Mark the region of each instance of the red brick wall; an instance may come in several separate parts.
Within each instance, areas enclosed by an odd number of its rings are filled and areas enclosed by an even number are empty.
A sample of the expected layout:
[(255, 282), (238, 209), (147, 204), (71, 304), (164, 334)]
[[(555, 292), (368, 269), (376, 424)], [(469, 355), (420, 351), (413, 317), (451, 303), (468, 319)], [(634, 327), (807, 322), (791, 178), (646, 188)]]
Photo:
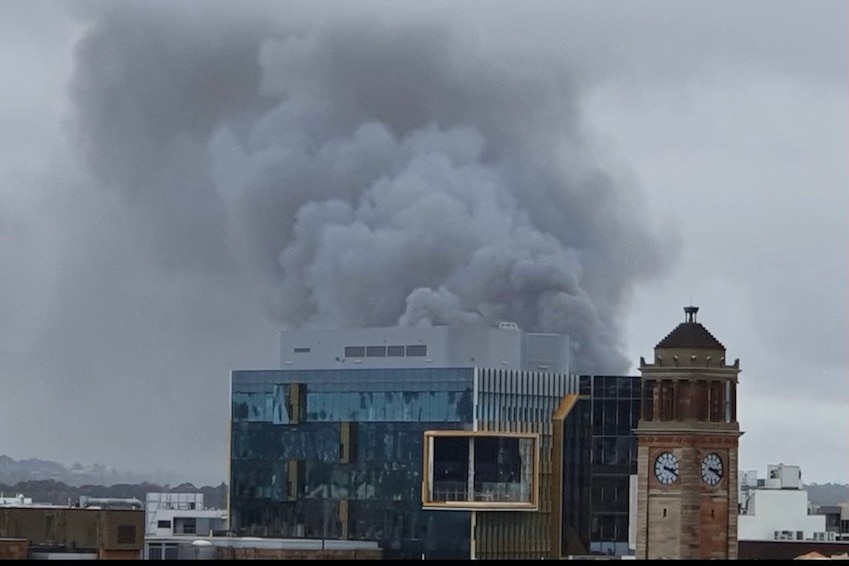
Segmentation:
[[(682, 433), (665, 433), (639, 436), (638, 471), (637, 557), (641, 559), (669, 558), (674, 559), (737, 559), (736, 527), (737, 483), (736, 473), (738, 440), (736, 436)], [(653, 477), (654, 460), (660, 452), (667, 450), (674, 452), (679, 460), (679, 479), (671, 485), (662, 485)], [(702, 481), (700, 467), (702, 458), (709, 452), (719, 452), (725, 465), (725, 474), (721, 482), (715, 486), (709, 486)]]

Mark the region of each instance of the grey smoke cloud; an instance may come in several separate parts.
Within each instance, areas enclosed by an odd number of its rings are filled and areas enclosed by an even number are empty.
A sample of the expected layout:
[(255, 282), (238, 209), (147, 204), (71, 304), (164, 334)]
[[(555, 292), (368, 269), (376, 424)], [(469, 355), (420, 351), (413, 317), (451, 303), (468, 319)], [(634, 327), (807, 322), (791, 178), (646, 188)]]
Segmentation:
[(700, 6), (667, 0), (593, 2), (252, 0), (11, 2), (0, 5), (0, 109), (0, 365), (6, 395), (0, 396), (0, 444), (11, 458), (45, 458), (138, 470), (179, 468), (170, 481), (220, 482), (226, 475), (229, 370), (275, 367), (280, 327), (331, 324), (486, 324), (513, 319), (527, 329), (564, 329), (580, 341), (576, 371), (621, 371), (625, 345), (633, 365), (678, 323), (687, 300), (700, 305), (700, 318), (744, 365), (740, 391), (741, 467), (751, 469), (780, 461), (803, 464), (806, 479), (847, 481), (835, 455), (847, 454), (846, 436), (821, 434), (846, 427), (847, 312), (846, 167), (847, 4), (841, 1), (749, 0)]
[(202, 23), (181, 10), (104, 10), (79, 43), (71, 85), (76, 113), (72, 128), (93, 182), (104, 192), (117, 195), (129, 212), (131, 228), (156, 266), (168, 273), (200, 272), (211, 277), (247, 276), (252, 282), (235, 301), (264, 301), (272, 317), (282, 326), (357, 326), (431, 324), (492, 324), (511, 319), (527, 331), (566, 332), (574, 339), (576, 371), (613, 374), (628, 371), (619, 327), (631, 290), (643, 279), (662, 273), (675, 249), (640, 218), (640, 187), (616, 181), (616, 173), (600, 167), (576, 101), (580, 90), (566, 67), (518, 65), (493, 57), (446, 20), (424, 18), (389, 25), (363, 16), (331, 19), (311, 27), (283, 26), (213, 8)]

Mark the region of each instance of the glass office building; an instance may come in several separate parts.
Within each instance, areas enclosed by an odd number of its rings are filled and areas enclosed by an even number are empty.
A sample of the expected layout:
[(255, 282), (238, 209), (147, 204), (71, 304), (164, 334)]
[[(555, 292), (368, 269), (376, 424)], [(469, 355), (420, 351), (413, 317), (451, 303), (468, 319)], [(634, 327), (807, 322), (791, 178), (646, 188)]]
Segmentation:
[(634, 431), (639, 421), (641, 381), (639, 376), (580, 376), (580, 395), (589, 397), (591, 406), (592, 432), (590, 473), (591, 477), (589, 549), (592, 553), (615, 555), (634, 554), (628, 547), (630, 478), (637, 474), (637, 445)]
[(477, 368), (436, 368), (370, 369), (237, 371), (232, 374), (232, 398), (230, 481), (230, 521), (235, 535), (246, 536), (332, 538), (379, 541), (386, 558), (536, 558), (549, 556), (551, 468), (551, 416), (568, 391), (570, 378), (561, 375)]
[[(379, 541), (385, 558), (528, 559), (553, 558), (593, 552), (627, 554), (628, 480), (634, 468), (631, 425), (636, 426), (632, 402), (639, 408), (639, 377), (573, 376), (563, 372), (532, 370), (536, 366), (555, 366), (559, 348), (547, 335), (528, 345), (532, 339), (501, 333), (488, 341), (464, 335), (439, 342), (441, 334), (423, 334), (415, 349), (389, 367), (392, 345), (381, 347), (372, 329), (361, 353), (348, 332), (336, 337), (298, 334), (283, 345), (280, 370), (239, 370), (231, 373), (230, 488), (230, 530), (237, 536), (282, 537)], [(447, 366), (463, 358), (503, 367)]]
[(472, 369), (441, 369), (258, 371), (237, 371), (232, 374), (231, 484), (230, 519), (236, 535), (373, 540), (383, 541), (384, 556), (422, 556), (469, 557), (469, 512), (423, 511), (421, 498), (423, 434), (426, 430), (471, 428), (472, 418)]

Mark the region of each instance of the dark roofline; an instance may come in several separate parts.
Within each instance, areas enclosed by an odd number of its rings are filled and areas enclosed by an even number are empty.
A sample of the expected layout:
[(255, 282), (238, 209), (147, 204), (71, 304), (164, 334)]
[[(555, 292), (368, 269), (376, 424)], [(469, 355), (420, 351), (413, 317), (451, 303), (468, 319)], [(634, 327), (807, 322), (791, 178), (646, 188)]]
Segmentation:
[(662, 340), (654, 348), (670, 349), (675, 348), (690, 348), (720, 350), (725, 351), (725, 348), (704, 326), (697, 322), (697, 315), (699, 307), (691, 305), (684, 307), (685, 316), (685, 320), (674, 329)]

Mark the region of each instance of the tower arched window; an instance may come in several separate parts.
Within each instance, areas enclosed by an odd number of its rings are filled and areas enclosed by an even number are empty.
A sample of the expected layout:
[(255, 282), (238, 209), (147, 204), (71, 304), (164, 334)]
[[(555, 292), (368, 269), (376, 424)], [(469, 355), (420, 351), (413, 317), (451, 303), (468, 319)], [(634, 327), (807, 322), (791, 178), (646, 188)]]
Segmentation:
[(674, 389), (673, 382), (667, 381), (661, 381), (660, 402), (660, 420), (664, 421), (673, 420), (675, 417), (674, 404), (675, 406)]
[(720, 422), (723, 420), (725, 404), (723, 398), (723, 386), (722, 382), (716, 381), (709, 382), (708, 397), (709, 421), (714, 422)]
[(681, 420), (693, 418), (692, 407), (690, 382), (685, 380), (677, 382), (676, 408), (677, 412), (676, 416), (677, 420)]

